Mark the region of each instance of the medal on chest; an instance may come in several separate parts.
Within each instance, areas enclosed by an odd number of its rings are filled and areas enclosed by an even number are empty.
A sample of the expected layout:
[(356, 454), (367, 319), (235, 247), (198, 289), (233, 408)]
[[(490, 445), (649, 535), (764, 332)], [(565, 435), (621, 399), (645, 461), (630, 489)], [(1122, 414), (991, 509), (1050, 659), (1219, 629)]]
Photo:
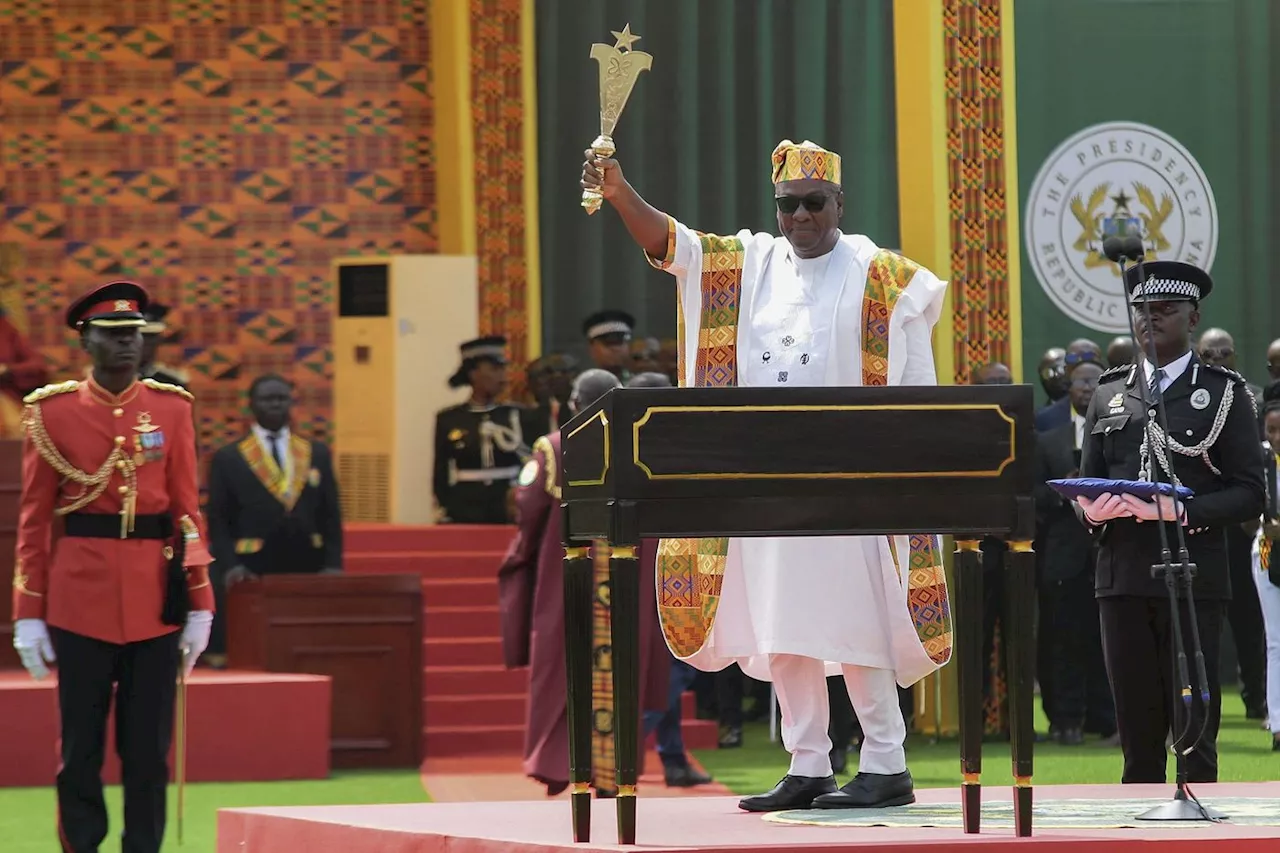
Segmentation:
[(164, 457), (165, 437), (162, 428), (153, 423), (150, 412), (138, 412), (137, 422), (132, 428), (134, 432), (134, 464), (139, 465), (149, 462), (159, 461)]
[(1199, 388), (1191, 395), (1190, 402), (1192, 408), (1199, 410), (1203, 410), (1207, 408), (1211, 401), (1211, 396), (1208, 390), (1204, 388)]

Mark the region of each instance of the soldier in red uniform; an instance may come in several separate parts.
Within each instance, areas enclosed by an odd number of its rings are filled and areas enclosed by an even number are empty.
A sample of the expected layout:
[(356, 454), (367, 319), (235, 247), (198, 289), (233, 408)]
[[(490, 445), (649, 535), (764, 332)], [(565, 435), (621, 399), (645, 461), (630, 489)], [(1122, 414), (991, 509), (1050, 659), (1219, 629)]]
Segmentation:
[[(192, 398), (184, 389), (138, 377), (147, 292), (132, 282), (112, 282), (93, 291), (68, 308), (66, 323), (77, 331), (94, 365), (90, 378), (45, 386), (25, 397), (23, 479), (14, 585), (15, 646), (32, 677), (43, 678), (56, 658), (61, 719), (61, 768), (56, 779), (61, 849), (75, 853), (97, 851), (108, 831), (100, 772), (104, 757), (107, 719), (114, 689), (116, 700), (116, 744), (122, 767), (125, 821), (122, 846), (124, 853), (151, 853), (160, 849), (166, 822), (167, 759), (173, 730), (176, 683), (180, 665), (190, 669), (207, 644), (214, 601), (208, 578), (209, 558), (199, 511)], [(51, 547), (53, 516), (65, 519), (65, 534)]]

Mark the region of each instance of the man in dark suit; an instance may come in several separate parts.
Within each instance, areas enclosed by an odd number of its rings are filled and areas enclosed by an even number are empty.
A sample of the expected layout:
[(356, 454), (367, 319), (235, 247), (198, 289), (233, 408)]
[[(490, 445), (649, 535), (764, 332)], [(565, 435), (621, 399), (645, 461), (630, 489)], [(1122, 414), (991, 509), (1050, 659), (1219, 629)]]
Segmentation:
[[(1192, 650), (1191, 618), (1198, 622), (1208, 684), (1193, 686), (1189, 732), (1204, 732), (1185, 760), (1188, 782), (1209, 782), (1218, 780), (1217, 738), (1221, 706), (1218, 656), (1223, 614), (1231, 595), (1225, 528), (1261, 516), (1264, 502), (1263, 468), (1254, 410), (1243, 378), (1225, 368), (1204, 364), (1193, 350), (1190, 337), (1199, 322), (1199, 303), (1214, 287), (1210, 276), (1201, 269), (1180, 262), (1156, 261), (1145, 264), (1147, 280), (1139, 282), (1135, 266), (1125, 276), (1141, 351), (1138, 364), (1104, 372), (1086, 418), (1081, 476), (1167, 482), (1171, 475), (1196, 495), (1184, 503), (1165, 496), (1149, 501), (1130, 495), (1101, 494), (1095, 499), (1077, 498), (1085, 520), (1099, 544), (1096, 577), (1105, 658), (1115, 700), (1126, 783), (1162, 783), (1166, 780), (1167, 736), (1181, 737), (1181, 726), (1175, 729), (1172, 708), (1181, 704), (1173, 657), (1172, 615), (1164, 578), (1153, 576), (1152, 566), (1162, 561), (1159, 524), (1163, 524), (1176, 560), (1179, 524), (1192, 562), (1199, 568), (1193, 580), (1194, 609), (1179, 601), (1183, 643)], [(1155, 423), (1158, 394), (1163, 396), (1168, 432)], [(1148, 433), (1154, 446), (1153, 458), (1144, 450)], [(1201, 689), (1209, 693), (1208, 707), (1200, 698)]]
[[(1242, 525), (1232, 525), (1226, 529), (1228, 558), (1231, 574), (1232, 598), (1227, 610), (1227, 619), (1235, 645), (1241, 695), (1248, 719), (1266, 719), (1265, 682), (1265, 642), (1262, 610), (1252, 576), (1252, 548), (1257, 529), (1256, 519)], [(1202, 361), (1235, 371), (1238, 367), (1234, 338), (1223, 328), (1205, 330), (1198, 341), (1198, 353)], [(1245, 383), (1255, 402), (1262, 398), (1262, 388), (1251, 383)], [(1259, 439), (1264, 438), (1261, 414), (1258, 421)]]
[[(1108, 738), (1115, 733), (1115, 712), (1102, 654), (1098, 609), (1094, 593), (1094, 556), (1092, 539), (1076, 517), (1072, 504), (1045, 484), (1047, 480), (1079, 476), (1085, 417), (1103, 371), (1100, 365), (1085, 362), (1074, 369), (1069, 393), (1072, 406), (1071, 422), (1039, 436), (1035, 448), (1035, 491), (1038, 551), (1044, 555), (1041, 561), (1039, 644), (1040, 677), (1046, 714), (1051, 724), (1051, 735), (1064, 745), (1082, 745), (1086, 726)], [(1044, 689), (1043, 685), (1052, 685), (1052, 702)]]
[[(1103, 356), (1100, 347), (1093, 341), (1084, 338), (1073, 341), (1067, 348), (1063, 359), (1065, 384), (1069, 387), (1072, 372), (1077, 365), (1084, 363), (1092, 363), (1101, 365)], [(1072, 408), (1069, 393), (1037, 412), (1035, 418), (1035, 427), (1038, 434), (1057, 428), (1070, 421)]]
[[(254, 421), (246, 438), (217, 450), (210, 465), (208, 507), (211, 548), (216, 568), (214, 587), (219, 599), (219, 612), (224, 612), (225, 589), (238, 582), (255, 579), (265, 574), (340, 572), (342, 567), (342, 533), (339, 494), (327, 445), (292, 434), (289, 427), (293, 396), (292, 384), (279, 375), (267, 374), (256, 378), (248, 391)], [(225, 619), (216, 617), (210, 647), (220, 657), (225, 653)], [(226, 662), (216, 658), (211, 663)]]

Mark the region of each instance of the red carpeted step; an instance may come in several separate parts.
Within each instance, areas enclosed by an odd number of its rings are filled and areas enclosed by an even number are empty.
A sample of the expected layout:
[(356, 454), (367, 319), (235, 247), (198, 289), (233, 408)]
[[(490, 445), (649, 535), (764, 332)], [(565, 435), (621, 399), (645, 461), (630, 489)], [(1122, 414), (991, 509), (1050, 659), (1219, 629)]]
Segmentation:
[(499, 525), (410, 525), (348, 524), (344, 527), (344, 551), (348, 556), (372, 552), (421, 550), (444, 551), (505, 551), (516, 532), (515, 526)]
[(424, 731), (425, 758), (477, 755), (518, 755), (522, 753), (524, 741), (524, 724), (492, 726), (427, 727)]
[(491, 606), (499, 603), (496, 572), (489, 577), (460, 577), (439, 578), (431, 577), (423, 579), (423, 603), (428, 608), (443, 606)]
[(389, 551), (377, 553), (349, 554), (344, 558), (344, 565), (350, 574), (419, 574), (425, 579), (495, 578), (504, 555), (500, 552), (450, 551), (418, 551)]
[(425, 724), (428, 729), (444, 727), (491, 726), (524, 725), (527, 694), (521, 693), (480, 696), (459, 695), (449, 696), (427, 696), (425, 707)]
[(495, 605), (481, 607), (427, 607), (424, 619), (424, 634), (425, 638), (448, 637), (454, 638), (469, 637), (492, 637), (500, 635), (501, 627), (499, 608)]
[(528, 675), (526, 670), (508, 670), (501, 666), (429, 666), (424, 668), (424, 699), (435, 696), (464, 695), (478, 695), (487, 696), (527, 692)]
[(714, 749), (718, 747), (718, 724), (712, 721), (697, 720), (687, 716), (682, 719), (682, 734), (686, 749)]
[(426, 667), (445, 666), (461, 667), (484, 666), (500, 666), (502, 662), (501, 640), (495, 637), (432, 637), (424, 640), (423, 660)]

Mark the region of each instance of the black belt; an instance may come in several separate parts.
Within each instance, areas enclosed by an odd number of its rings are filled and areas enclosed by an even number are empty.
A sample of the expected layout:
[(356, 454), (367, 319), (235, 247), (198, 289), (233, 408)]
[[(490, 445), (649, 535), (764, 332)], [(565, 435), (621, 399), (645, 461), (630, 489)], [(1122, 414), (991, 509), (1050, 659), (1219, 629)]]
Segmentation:
[[(65, 516), (65, 535), (70, 537), (116, 539), (121, 539), (121, 516), (117, 514), (89, 513), (70, 513)], [(173, 536), (173, 522), (168, 514), (155, 514), (153, 515), (135, 515), (134, 520), (134, 528), (125, 538), (132, 539), (167, 540)]]

